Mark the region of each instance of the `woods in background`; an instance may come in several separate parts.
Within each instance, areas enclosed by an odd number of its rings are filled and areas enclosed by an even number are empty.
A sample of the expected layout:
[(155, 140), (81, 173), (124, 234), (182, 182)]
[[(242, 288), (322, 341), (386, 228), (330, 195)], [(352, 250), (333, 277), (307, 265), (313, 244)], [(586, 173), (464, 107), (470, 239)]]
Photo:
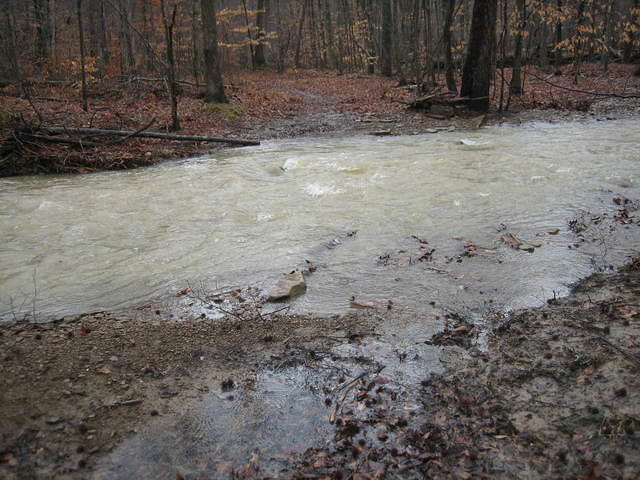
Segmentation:
[[(440, 0), (216, 0), (5, 0), (0, 26), (0, 85), (18, 86), (24, 95), (30, 82), (77, 81), (85, 99), (94, 84), (105, 79), (127, 82), (164, 78), (172, 95), (178, 96), (180, 81), (206, 85), (206, 100), (216, 102), (226, 101), (220, 72), (268, 66), (280, 72), (293, 68), (331, 69), (342, 73), (377, 73), (428, 86), (436, 85), (438, 74), (445, 74), (448, 90), (457, 91), (466, 52), (472, 52), (469, 73), (482, 68), (513, 67), (510, 94), (519, 95), (522, 89), (521, 66), (533, 63), (544, 68), (571, 63), (577, 80), (583, 62), (599, 62), (605, 71), (611, 61), (632, 62), (640, 57), (640, 0), (597, 1), (593, 0)], [(474, 8), (484, 14), (483, 24), (473, 29)], [(485, 91), (477, 83), (464, 94)]]

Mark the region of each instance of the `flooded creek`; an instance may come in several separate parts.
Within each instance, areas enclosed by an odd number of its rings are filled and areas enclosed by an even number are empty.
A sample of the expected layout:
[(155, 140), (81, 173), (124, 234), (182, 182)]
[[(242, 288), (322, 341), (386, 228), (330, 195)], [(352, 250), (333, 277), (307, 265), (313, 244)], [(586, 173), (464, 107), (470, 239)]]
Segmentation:
[[(212, 377), (207, 392), (185, 401), (178, 410), (155, 418), (99, 462), (94, 478), (177, 478), (223, 477), (257, 455), (264, 472), (276, 473), (291, 453), (322, 445), (334, 430), (331, 423), (355, 378), (383, 386), (389, 392), (412, 392), (427, 375), (444, 370), (443, 349), (429, 343), (450, 312), (463, 312), (481, 326), (485, 314), (540, 304), (552, 296), (565, 294), (572, 283), (594, 271), (614, 268), (640, 249), (637, 222), (625, 223), (620, 208), (640, 198), (640, 121), (620, 121), (488, 127), (477, 131), (394, 137), (314, 138), (280, 141), (140, 170), (71, 177), (33, 177), (0, 179), (0, 317), (6, 320), (35, 313), (37, 319), (154, 302), (170, 312), (207, 318), (207, 309), (189, 310), (175, 292), (191, 285), (204, 293), (234, 286), (268, 287), (282, 274), (311, 261), (317, 269), (307, 277), (307, 292), (292, 302), (292, 313), (342, 314), (357, 306), (377, 317), (374, 330), (355, 342), (352, 332), (319, 332), (310, 324), (308, 337), (328, 336), (310, 355), (267, 352), (263, 361), (236, 373), (233, 391), (220, 391), (220, 377)], [(510, 234), (532, 246), (530, 251), (511, 248), (503, 239)], [(414, 408), (410, 398), (403, 398), (407, 412)]]
[[(305, 139), (264, 143), (259, 147), (219, 152), (215, 155), (141, 170), (70, 177), (30, 177), (0, 179), (0, 311), (3, 318), (35, 311), (38, 318), (125, 306), (190, 285), (245, 285), (266, 286), (281, 274), (311, 259), (320, 268), (309, 280), (309, 292), (295, 303), (296, 310), (323, 313), (344, 313), (352, 296), (359, 300), (390, 299), (409, 312), (420, 311), (425, 300), (442, 302), (457, 297), (471, 309), (482, 305), (492, 291), (494, 303), (510, 308), (535, 304), (592, 271), (594, 260), (603, 264), (621, 262), (639, 243), (637, 238), (624, 239), (616, 245), (593, 244), (574, 251), (566, 247), (575, 239), (566, 222), (586, 212), (615, 214), (612, 196), (640, 197), (640, 130), (637, 119), (623, 121), (492, 127), (473, 132), (444, 132), (428, 135), (383, 138)], [(500, 227), (540, 246), (532, 255), (499, 246)], [(481, 255), (459, 264), (443, 262), (462, 253), (465, 240), (498, 253), (489, 259)], [(410, 235), (425, 239), (435, 251), (432, 262), (417, 262), (418, 244)], [(558, 236), (535, 236), (559, 228)], [(386, 255), (390, 265), (380, 265)]]

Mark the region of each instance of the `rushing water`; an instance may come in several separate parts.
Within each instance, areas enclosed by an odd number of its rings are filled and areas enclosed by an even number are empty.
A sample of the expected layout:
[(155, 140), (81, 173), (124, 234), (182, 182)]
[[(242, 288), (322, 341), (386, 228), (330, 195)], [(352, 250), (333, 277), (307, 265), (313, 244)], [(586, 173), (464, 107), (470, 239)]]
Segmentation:
[[(320, 268), (309, 280), (309, 292), (297, 301), (296, 309), (320, 312), (338, 312), (348, 308), (349, 299), (393, 299), (395, 303), (412, 311), (427, 300), (443, 301), (455, 297), (472, 308), (492, 294), (500, 304), (511, 307), (534, 303), (590, 272), (594, 261), (618, 263), (640, 246), (638, 237), (630, 232), (615, 245), (599, 243), (577, 250), (567, 248), (575, 239), (566, 222), (586, 211), (614, 214), (613, 194), (640, 198), (640, 120), (622, 121), (491, 127), (473, 132), (446, 132), (421, 136), (329, 138), (268, 142), (259, 147), (229, 150), (206, 157), (137, 170), (78, 176), (21, 177), (0, 180), (0, 315), (5, 318), (34, 310), (42, 317), (124, 306), (193, 283), (263, 286), (308, 259), (318, 263)], [(521, 238), (543, 244), (532, 254), (508, 249), (497, 242), (500, 223)], [(498, 252), (447, 264), (444, 257), (461, 254), (463, 242), (454, 236)], [(419, 247), (410, 234), (427, 239), (435, 250), (433, 262), (415, 262)], [(378, 257), (390, 254), (391, 265), (381, 266)], [(535, 237), (558, 227), (560, 234)], [(339, 237), (331, 249), (326, 244)], [(403, 259), (412, 255), (410, 266)]]

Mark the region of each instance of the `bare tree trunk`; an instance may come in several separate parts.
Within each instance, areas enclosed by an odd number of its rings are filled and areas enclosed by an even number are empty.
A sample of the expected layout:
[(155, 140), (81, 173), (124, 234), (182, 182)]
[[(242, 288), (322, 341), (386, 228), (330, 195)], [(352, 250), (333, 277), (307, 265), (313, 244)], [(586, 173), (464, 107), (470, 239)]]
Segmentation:
[(333, 27), (333, 22), (331, 13), (330, 0), (322, 0), (323, 18), (325, 37), (325, 41), (327, 52), (327, 64), (330, 69), (341, 69), (338, 63), (335, 46), (335, 41)]
[(257, 67), (262, 67), (266, 65), (265, 50), (265, 26), (268, 7), (268, 0), (258, 0), (257, 5), (256, 28), (256, 43), (254, 51), (253, 64)]
[(373, 7), (372, 4), (373, 0), (365, 0), (365, 9), (366, 15), (365, 17), (367, 25), (367, 64), (368, 66), (367, 71), (369, 75), (373, 75), (375, 73), (376, 59), (376, 44), (374, 34), (375, 30), (372, 11)]
[(102, 65), (105, 66), (109, 63), (109, 53), (107, 35), (107, 24), (106, 19), (105, 4), (104, 0), (100, 0), (97, 7), (98, 9), (98, 31), (97, 36), (98, 52)]
[(49, 5), (48, 0), (33, 0), (34, 13), (36, 32), (36, 55), (39, 59), (44, 60), (48, 59), (49, 32)]
[(473, 11), (470, 39), (463, 71), (461, 95), (475, 99), (470, 104), (470, 108), (484, 112), (488, 111), (490, 104), (489, 94), (495, 57), (497, 6), (497, 0), (475, 0)]
[(306, 16), (307, 0), (302, 0), (302, 4), (301, 17), (298, 24), (298, 31), (296, 49), (294, 59), (294, 64), (296, 68), (300, 68), (300, 54), (302, 46), (304, 29), (304, 25), (306, 20)]
[(56, 6), (56, 0), (51, 0), (50, 7), (50, 16), (49, 21), (50, 29), (49, 34), (50, 32), (49, 41), (50, 55), (54, 63), (57, 63), (57, 48), (56, 50), (57, 42), (57, 22), (56, 15), (57, 11)]
[(277, 69), (278, 73), (284, 72), (286, 59), (290, 44), (291, 38), (291, 32), (288, 28), (285, 35), (285, 28), (282, 19), (280, 0), (275, 0), (276, 2), (277, 35)]
[(225, 94), (218, 51), (216, 16), (216, 9), (215, 0), (201, 0), (201, 5), (203, 28), (202, 26), (204, 47), (205, 67), (205, 77), (207, 86), (205, 96), (205, 102), (222, 103), (227, 103), (228, 101)]
[(192, 0), (192, 11), (191, 9), (192, 17), (192, 57), (193, 55), (192, 64), (193, 74), (194, 78), (194, 82), (197, 84), (199, 80), (200, 72), (200, 53), (198, 43), (200, 37), (198, 34), (198, 30), (197, 26), (198, 24), (196, 20), (198, 17), (198, 0)]
[(575, 60), (573, 76), (574, 85), (578, 83), (578, 79), (581, 70), (584, 51), (583, 50), (584, 43), (583, 36), (583, 29), (587, 19), (585, 15), (586, 5), (586, 0), (579, 0), (578, 4), (576, 41), (575, 50)]
[(253, 69), (254, 65), (253, 61), (255, 57), (253, 41), (253, 37), (251, 31), (250, 25), (250, 21), (246, 4), (246, 0), (242, 0), (242, 4), (244, 13), (248, 46), (248, 52), (247, 59), (249, 64), (249, 68)]
[(128, 75), (132, 73), (133, 65), (133, 47), (131, 35), (131, 30), (129, 18), (129, 14), (130, 4), (129, 0), (119, 0), (118, 8), (120, 17), (120, 26), (121, 56), (121, 71), (123, 75)]
[(559, 19), (556, 25), (555, 38), (556, 48), (554, 58), (554, 63), (558, 72), (561, 66), (563, 61), (562, 50), (559, 46), (563, 39), (563, 25), (562, 20), (563, 0), (557, 0), (558, 17)]
[(380, 59), (381, 61), (381, 74), (388, 77), (391, 77), (393, 72), (393, 57), (392, 12), (392, 0), (382, 0), (382, 26)]
[(640, 16), (636, 13), (640, 11), (640, 0), (633, 0), (633, 1), (629, 23), (629, 27), (627, 29), (627, 40), (624, 44), (623, 53), (623, 59), (624, 63), (631, 63), (634, 46), (637, 36), (636, 31), (640, 30)]
[(445, 62), (445, 74), (448, 91), (457, 93), (457, 86), (454, 71), (452, 48), (452, 27), (454, 14), (455, 10), (456, 0), (445, 0), (446, 5), (444, 26), (443, 33), (443, 39)]
[(518, 23), (517, 27), (513, 70), (510, 88), (510, 93), (517, 96), (523, 94), (523, 89), (521, 71), (522, 64), (523, 42), (526, 26), (527, 17), (526, 6), (526, 0), (517, 0), (516, 5), (518, 13)]
[(85, 112), (89, 111), (88, 110), (87, 89), (86, 77), (85, 60), (85, 45), (83, 32), (82, 9), (82, 0), (77, 0), (77, 14), (79, 38), (80, 54), (81, 76), (81, 89), (82, 107)]
[(612, 4), (608, 4), (604, 6), (603, 5), (604, 11), (602, 43), (601, 63), (604, 72), (608, 71), (609, 64), (610, 32), (610, 25), (612, 13)]
[(171, 106), (171, 123), (170, 130), (175, 131), (181, 130), (177, 109), (177, 102), (178, 90), (176, 80), (174, 50), (174, 42), (173, 37), (177, 11), (177, 4), (173, 4), (172, 12), (169, 14), (166, 9), (165, 0), (161, 0), (161, 7), (165, 33), (165, 37), (167, 52), (167, 74), (169, 94)]

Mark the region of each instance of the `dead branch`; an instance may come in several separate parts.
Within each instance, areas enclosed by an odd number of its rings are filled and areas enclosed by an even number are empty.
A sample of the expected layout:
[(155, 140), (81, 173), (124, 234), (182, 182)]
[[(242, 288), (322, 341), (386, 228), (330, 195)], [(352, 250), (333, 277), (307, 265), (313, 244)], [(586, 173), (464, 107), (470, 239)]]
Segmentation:
[[(117, 136), (125, 137), (129, 138), (134, 137), (153, 138), (167, 140), (199, 142), (209, 142), (226, 143), (235, 145), (250, 146), (255, 146), (260, 145), (259, 141), (243, 139), (226, 138), (205, 136), (185, 135), (178, 135), (155, 132), (140, 131), (140, 132), (91, 128), (52, 127), (40, 129), (40, 133), (27, 134), (32, 137), (36, 135), (40, 136), (42, 140), (54, 139), (58, 138), (59, 142), (50, 141), (54, 143), (63, 143), (78, 142), (78, 140), (65, 139), (55, 136), (64, 134), (79, 135), (94, 135)], [(90, 145), (86, 142), (82, 142), (82, 145), (97, 146), (105, 144)]]
[[(166, 78), (159, 78), (143, 77), (138, 76), (127, 79), (127, 83), (142, 82), (166, 82)], [(183, 85), (199, 88), (206, 87), (206, 85), (192, 82), (184, 80), (177, 80), (176, 83)]]

